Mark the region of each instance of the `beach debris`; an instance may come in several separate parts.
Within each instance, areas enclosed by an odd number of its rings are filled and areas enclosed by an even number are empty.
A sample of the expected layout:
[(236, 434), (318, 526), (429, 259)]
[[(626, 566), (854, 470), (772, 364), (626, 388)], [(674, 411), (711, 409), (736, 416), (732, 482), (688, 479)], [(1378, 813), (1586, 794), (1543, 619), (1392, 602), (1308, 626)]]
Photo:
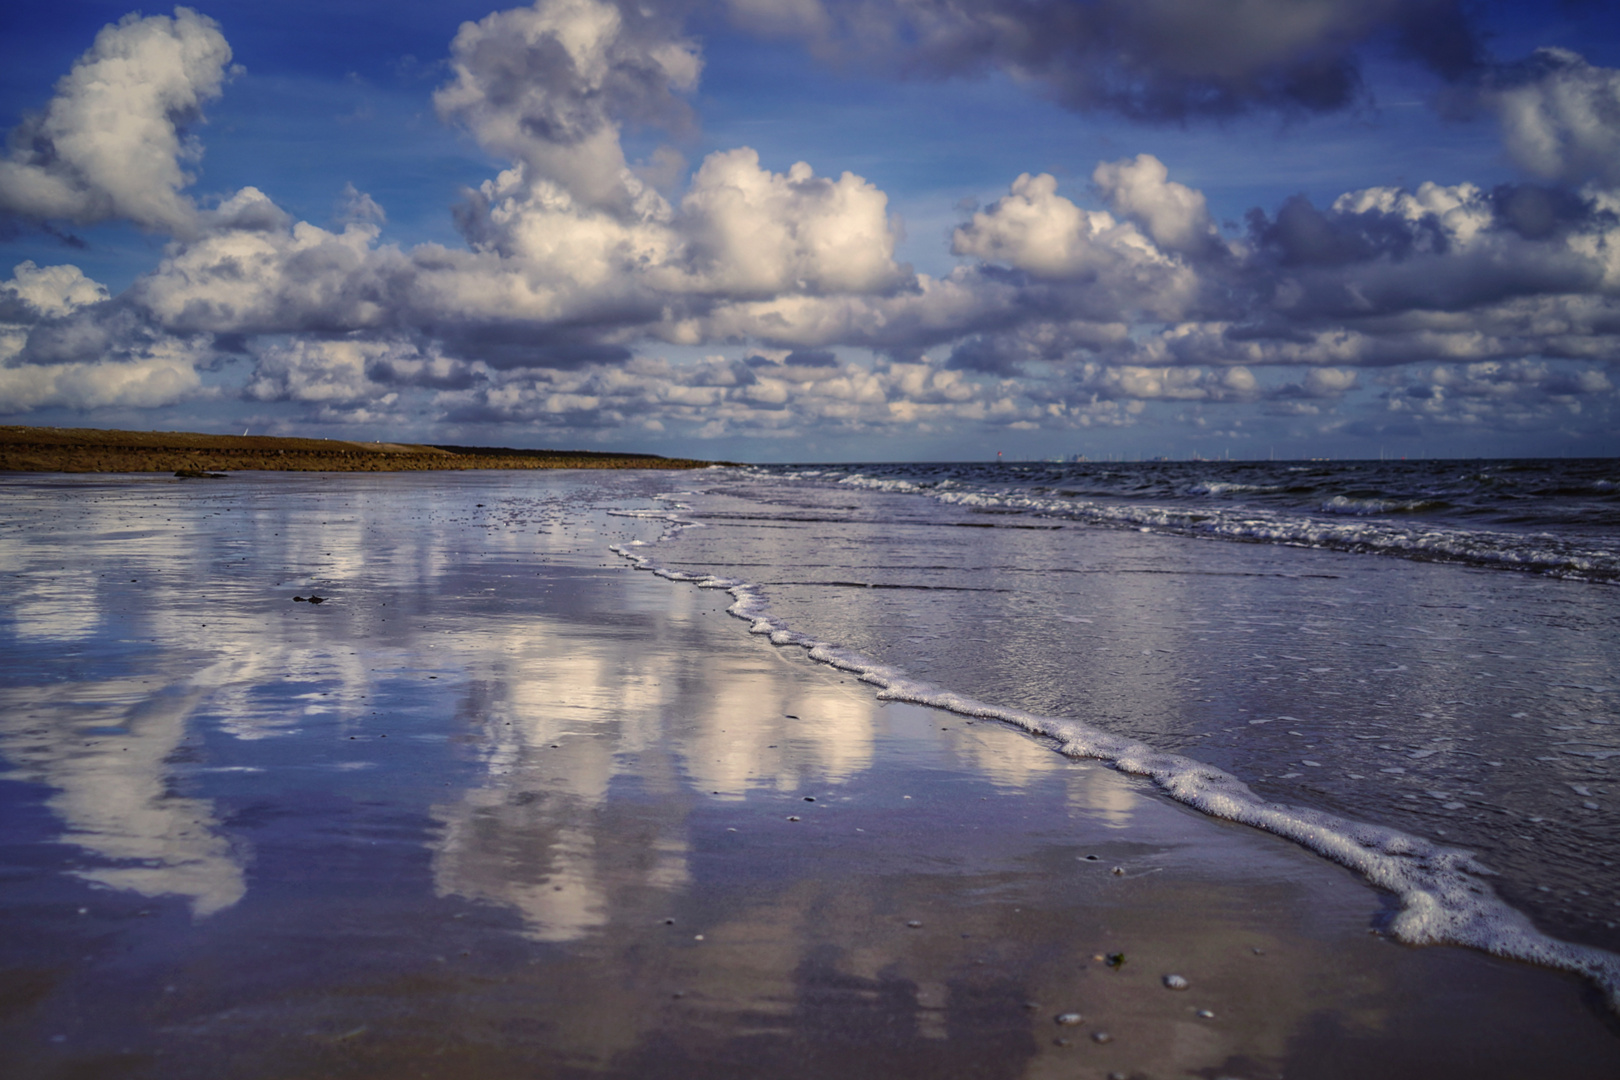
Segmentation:
[(1103, 1044), (1111, 1042), (1113, 1037), (1108, 1031), (1094, 1031), (1091, 1037), (1095, 1043)]
[(306, 602), (317, 605), (325, 602), (326, 598), (321, 597), (312, 593), (309, 597), (299, 596), (294, 596), (293, 599), (296, 602)]
[(1163, 977), (1163, 985), (1168, 989), (1178, 991), (1185, 990), (1190, 987), (1189, 981), (1184, 977), (1178, 974), (1168, 974)]
[(228, 474), (219, 472), (212, 472), (196, 469), (183, 469), (175, 470), (174, 476), (177, 478), (189, 479), (202, 478), (226, 478)]
[(797, 822), (801, 820), (799, 816), (795, 815), (787, 816), (787, 820), (791, 822)]
[(1126, 962), (1126, 955), (1122, 952), (1116, 952), (1107, 954), (1105, 961), (1108, 967), (1117, 970), (1123, 967)]
[(1055, 1015), (1054, 1022), (1060, 1026), (1072, 1026), (1077, 1025), (1083, 1022), (1084, 1018), (1082, 1014), (1078, 1012), (1066, 1012)]

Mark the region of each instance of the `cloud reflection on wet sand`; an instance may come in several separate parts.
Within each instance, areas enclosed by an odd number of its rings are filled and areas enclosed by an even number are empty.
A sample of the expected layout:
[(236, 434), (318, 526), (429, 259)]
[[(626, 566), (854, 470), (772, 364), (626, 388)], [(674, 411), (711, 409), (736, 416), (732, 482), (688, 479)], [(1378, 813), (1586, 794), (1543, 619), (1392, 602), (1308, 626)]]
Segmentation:
[[(1604, 1075), (1603, 1041), (1569, 981), (1452, 950), (1405, 951), (1365, 933), (1378, 901), (1341, 871), (1282, 842), (1198, 817), (1125, 778), (999, 726), (876, 699), (870, 688), (756, 638), (721, 612), (726, 596), (660, 581), (598, 556), (607, 541), (649, 527), (595, 513), (579, 479), (396, 477), (344, 482), (262, 477), (202, 498), (174, 487), (66, 486), (0, 544), (18, 595), (32, 604), (56, 554), (84, 535), (78, 638), (32, 633), (30, 608), (7, 624), (18, 663), (0, 691), (0, 753), (55, 819), (36, 851), (64, 841), (76, 856), (41, 855), (29, 885), (56, 905), (7, 904), (58, 949), (15, 936), (0, 957), (0, 971), (49, 971), (54, 989), (0, 1022), (0, 1066), (46, 1076), (127, 1051), (127, 1076), (270, 1076), (346, 1070), (356, 1075), (536, 1076), (583, 1068), (613, 1074), (1072, 1077), (1077, 1069), (1160, 1075), (1256, 1061), (1260, 1075), (1323, 1059), (1323, 1031), (1357, 1046), (1449, 1048), (1465, 1018), (1488, 1046), (1511, 1041), (1527, 1016), (1571, 1049), (1569, 1075)], [(187, 918), (116, 921), (126, 897), (174, 897)], [(1188, 994), (1167, 993), (1160, 979), (1174, 969), (1193, 980)], [(317, 588), (333, 600), (317, 609), (290, 599)], [(1071, 1008), (1087, 1018), (1073, 1033), (1052, 1020)]]

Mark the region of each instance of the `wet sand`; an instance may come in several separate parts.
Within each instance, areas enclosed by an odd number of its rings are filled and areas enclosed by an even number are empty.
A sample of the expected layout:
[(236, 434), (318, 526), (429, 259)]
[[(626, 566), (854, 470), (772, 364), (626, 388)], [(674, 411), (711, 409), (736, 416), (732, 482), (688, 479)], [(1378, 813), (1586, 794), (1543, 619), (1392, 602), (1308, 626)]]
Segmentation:
[(571, 1076), (1174, 1077), (1610, 1077), (1620, 1072), (1620, 1028), (1579, 980), (1462, 950), (1405, 948), (1378, 934), (1387, 902), (1343, 870), (1276, 838), (1203, 818), (1123, 776), (1001, 726), (875, 698), (870, 688), (759, 639), (723, 611), (729, 597), (635, 573), (606, 546), (652, 535), (653, 526), (605, 510), (648, 505), (656, 478), (558, 472), (310, 477), (266, 474), (201, 485), (167, 479), (0, 477), (0, 559), (5, 667), (0, 683), (0, 1074), (21, 1077)]

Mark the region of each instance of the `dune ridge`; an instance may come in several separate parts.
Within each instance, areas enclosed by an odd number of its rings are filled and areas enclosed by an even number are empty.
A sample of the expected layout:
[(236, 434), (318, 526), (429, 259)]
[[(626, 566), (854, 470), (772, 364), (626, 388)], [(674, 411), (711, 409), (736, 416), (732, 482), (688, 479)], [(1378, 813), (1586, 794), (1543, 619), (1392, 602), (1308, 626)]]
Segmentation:
[(91, 473), (276, 471), (390, 471), (587, 468), (610, 469), (686, 469), (707, 467), (712, 462), (632, 453), (415, 444), (251, 435), (237, 436), (187, 432), (0, 426), (0, 471)]

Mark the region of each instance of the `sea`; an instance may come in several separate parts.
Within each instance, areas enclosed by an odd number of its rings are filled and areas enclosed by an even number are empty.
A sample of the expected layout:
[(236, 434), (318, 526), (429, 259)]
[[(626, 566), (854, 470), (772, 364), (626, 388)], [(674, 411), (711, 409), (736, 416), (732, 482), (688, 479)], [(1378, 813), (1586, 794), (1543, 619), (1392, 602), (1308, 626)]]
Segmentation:
[(1283, 835), (1361, 874), (1391, 897), (1380, 926), (1409, 943), (1449, 942), (1587, 974), (1614, 995), (1620, 984), (1620, 529), (1620, 460), (1512, 460), (792, 465), (716, 469), (678, 476), (654, 507), (619, 511), (664, 522), (662, 536), (615, 546), (622, 558), (682, 585), (730, 590), (733, 614), (776, 643), (860, 676), (882, 696), (1005, 721), (1046, 739), (1052, 750), (1150, 777), (1166, 795), (1207, 813)]

